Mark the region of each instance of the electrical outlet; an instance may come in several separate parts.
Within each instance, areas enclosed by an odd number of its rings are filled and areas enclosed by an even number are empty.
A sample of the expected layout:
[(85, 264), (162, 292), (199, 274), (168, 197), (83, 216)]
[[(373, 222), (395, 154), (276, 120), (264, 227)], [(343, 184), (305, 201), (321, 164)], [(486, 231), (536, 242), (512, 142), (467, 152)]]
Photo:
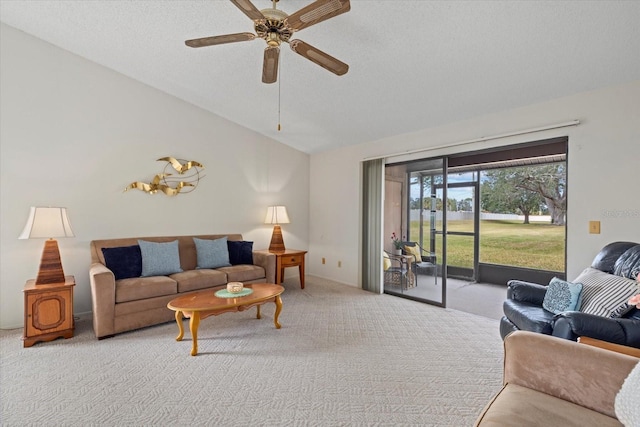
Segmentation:
[(600, 234), (600, 221), (589, 221), (589, 233), (592, 234)]
[(323, 266), (326, 262), (325, 258), (323, 256), (322, 261)]

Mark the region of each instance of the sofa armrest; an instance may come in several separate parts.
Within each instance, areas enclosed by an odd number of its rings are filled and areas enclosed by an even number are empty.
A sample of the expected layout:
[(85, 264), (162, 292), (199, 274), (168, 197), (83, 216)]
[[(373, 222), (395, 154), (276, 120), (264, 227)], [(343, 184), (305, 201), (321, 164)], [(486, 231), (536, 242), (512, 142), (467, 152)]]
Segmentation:
[(89, 270), (93, 316), (93, 324), (94, 332), (97, 338), (101, 338), (113, 335), (115, 332), (115, 326), (114, 322), (115, 316), (115, 305), (116, 301), (115, 290), (115, 277), (112, 271), (104, 265), (100, 263), (93, 263)]
[(615, 418), (615, 398), (625, 379), (640, 359), (627, 355), (551, 336), (525, 331), (516, 331), (505, 338), (504, 345), (505, 349), (504, 370), (504, 384), (512, 383), (562, 399)]
[(276, 258), (275, 254), (264, 251), (253, 251), (253, 264), (264, 268), (267, 283), (275, 283), (276, 277)]
[(542, 305), (547, 290), (546, 286), (534, 283), (517, 280), (510, 280), (507, 284), (507, 298), (523, 302), (526, 302), (537, 305)]
[(556, 315), (553, 330), (553, 335), (559, 337), (576, 341), (579, 336), (585, 336), (622, 345), (633, 347), (640, 348), (640, 320), (621, 318), (610, 318), (574, 311), (570, 311)]

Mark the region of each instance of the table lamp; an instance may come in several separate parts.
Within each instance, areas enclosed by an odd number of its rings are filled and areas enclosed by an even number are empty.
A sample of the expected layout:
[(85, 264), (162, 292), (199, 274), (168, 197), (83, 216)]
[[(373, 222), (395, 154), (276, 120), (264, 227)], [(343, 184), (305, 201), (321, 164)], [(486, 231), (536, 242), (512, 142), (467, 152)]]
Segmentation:
[(267, 213), (265, 220), (265, 224), (274, 224), (272, 236), (269, 248), (269, 252), (284, 252), (285, 248), (281, 228), (279, 224), (286, 224), (290, 223), (286, 208), (285, 206), (268, 206)]
[(74, 237), (70, 224), (66, 208), (60, 207), (31, 207), (29, 217), (24, 229), (18, 239), (25, 239), (46, 238), (39, 269), (35, 285), (42, 285), (66, 282), (63, 269), (61, 262), (58, 244), (54, 237)]

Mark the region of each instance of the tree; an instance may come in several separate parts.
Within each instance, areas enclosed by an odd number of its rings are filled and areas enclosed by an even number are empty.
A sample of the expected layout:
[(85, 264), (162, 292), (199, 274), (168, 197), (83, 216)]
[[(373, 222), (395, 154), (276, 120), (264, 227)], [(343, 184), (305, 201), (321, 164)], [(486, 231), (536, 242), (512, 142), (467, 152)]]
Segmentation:
[(566, 171), (565, 162), (533, 167), (527, 167), (523, 168), (518, 187), (529, 191), (534, 191), (540, 194), (544, 199), (550, 215), (552, 224), (561, 225), (565, 225), (566, 215)]
[(498, 213), (519, 213), (524, 215), (524, 223), (528, 225), (530, 215), (540, 211), (540, 207), (544, 202), (541, 196), (536, 192), (516, 187), (519, 181), (518, 176), (518, 168), (507, 168), (487, 171), (481, 189), (481, 205), (483, 210)]
[(458, 210), (461, 211), (465, 211), (469, 212), (473, 211), (472, 202), (473, 202), (472, 198), (466, 198), (463, 200), (458, 201)]
[(565, 175), (565, 163), (554, 163), (545, 165), (514, 167), (487, 171), (481, 187), (481, 205), (483, 210), (499, 213), (515, 213), (519, 211), (525, 216), (525, 223), (529, 223), (529, 215), (547, 209), (552, 219), (552, 223), (558, 225), (564, 225), (566, 212)]
[(411, 209), (413, 210), (420, 209), (420, 198), (418, 197), (414, 198), (410, 198), (410, 202), (409, 204)]

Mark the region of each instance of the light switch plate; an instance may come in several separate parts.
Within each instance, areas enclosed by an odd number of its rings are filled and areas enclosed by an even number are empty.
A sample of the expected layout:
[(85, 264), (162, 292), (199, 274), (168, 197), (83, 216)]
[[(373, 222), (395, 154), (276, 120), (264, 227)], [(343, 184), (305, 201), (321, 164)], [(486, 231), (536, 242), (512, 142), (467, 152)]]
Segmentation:
[(600, 234), (600, 221), (589, 221), (589, 233), (592, 234)]

